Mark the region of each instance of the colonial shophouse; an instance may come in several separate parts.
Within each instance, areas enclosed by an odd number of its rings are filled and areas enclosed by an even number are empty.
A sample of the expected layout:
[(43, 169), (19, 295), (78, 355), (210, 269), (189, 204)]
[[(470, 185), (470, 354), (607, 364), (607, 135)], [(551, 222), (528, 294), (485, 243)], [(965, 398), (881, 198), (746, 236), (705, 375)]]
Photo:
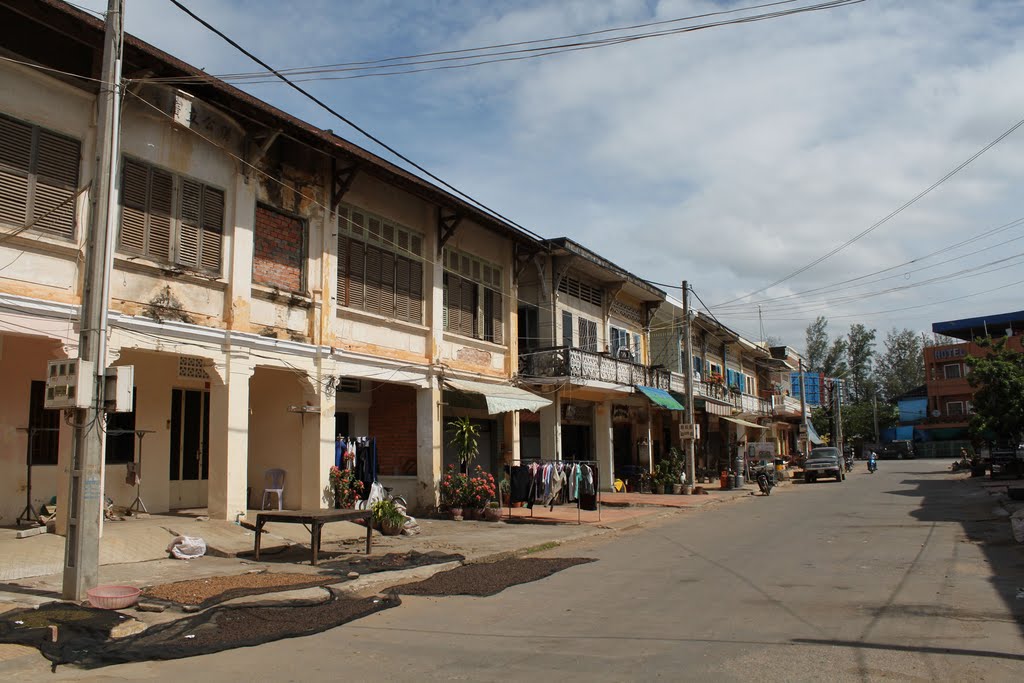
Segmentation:
[[(434, 507), (445, 452), (444, 423), (452, 415), (468, 415), (488, 426), (482, 457), (485, 465), (519, 454), (519, 408), (537, 409), (549, 402), (510, 386), (517, 369), (517, 274), (547, 247), (528, 235), (342, 138), (303, 122), (131, 36), (126, 42), (119, 176), (116, 183), (120, 208), (110, 291), (109, 364), (135, 367), (135, 411), (109, 418), (104, 494), (126, 506), (136, 493), (126, 482), (128, 463), (141, 463), (141, 495), (151, 512), (206, 506), (214, 518), (229, 519), (258, 504), (267, 468), (286, 469), (284, 507), (322, 507), (337, 435), (376, 437), (380, 479), (426, 507)], [(11, 524), (25, 503), (26, 456), (31, 444), (33, 501), (65, 500), (72, 434), (58, 412), (43, 410), (42, 393), (48, 359), (76, 358), (83, 258), (96, 140), (96, 101), (103, 23), (60, 1), (0, 2), (5, 41), (0, 69), (0, 368), (5, 386), (0, 405), (0, 524)], [(621, 344), (634, 349), (647, 303), (660, 294), (632, 283), (625, 288), (631, 322)], [(502, 386), (502, 402), (480, 399), (495, 384)]]

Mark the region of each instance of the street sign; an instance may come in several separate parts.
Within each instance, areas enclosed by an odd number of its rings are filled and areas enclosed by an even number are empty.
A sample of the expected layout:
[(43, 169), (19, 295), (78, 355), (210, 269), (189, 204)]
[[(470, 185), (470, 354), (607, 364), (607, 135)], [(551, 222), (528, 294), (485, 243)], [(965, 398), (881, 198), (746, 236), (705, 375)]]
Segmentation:
[(681, 423), (679, 426), (679, 435), (681, 440), (700, 439), (700, 425), (698, 424)]

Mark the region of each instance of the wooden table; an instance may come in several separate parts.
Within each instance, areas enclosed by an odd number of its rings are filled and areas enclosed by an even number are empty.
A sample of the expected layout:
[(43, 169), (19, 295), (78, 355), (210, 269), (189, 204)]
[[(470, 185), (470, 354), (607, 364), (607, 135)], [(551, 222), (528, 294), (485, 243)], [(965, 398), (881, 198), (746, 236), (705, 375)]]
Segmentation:
[(321, 540), (321, 532), (324, 524), (332, 522), (365, 519), (367, 528), (366, 541), (366, 555), (371, 553), (372, 525), (372, 511), (368, 510), (336, 509), (319, 509), (317, 510), (296, 510), (262, 511), (257, 513), (255, 532), (255, 559), (259, 561), (260, 555), (261, 537), (264, 524), (271, 522), (276, 522), (309, 525), (311, 536), (312, 565), (317, 566)]

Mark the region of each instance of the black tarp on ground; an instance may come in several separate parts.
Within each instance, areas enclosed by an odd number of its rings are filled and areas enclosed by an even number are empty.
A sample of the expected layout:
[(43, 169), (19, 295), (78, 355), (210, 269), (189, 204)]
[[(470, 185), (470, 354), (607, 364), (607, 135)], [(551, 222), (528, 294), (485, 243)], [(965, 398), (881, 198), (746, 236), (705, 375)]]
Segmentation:
[(591, 558), (513, 558), (490, 563), (469, 564), (436, 574), (432, 577), (422, 581), (398, 586), (393, 589), (395, 593), (406, 595), (436, 596), (457, 595), (488, 596), (496, 594), (511, 586), (538, 580), (568, 568), (596, 561)]

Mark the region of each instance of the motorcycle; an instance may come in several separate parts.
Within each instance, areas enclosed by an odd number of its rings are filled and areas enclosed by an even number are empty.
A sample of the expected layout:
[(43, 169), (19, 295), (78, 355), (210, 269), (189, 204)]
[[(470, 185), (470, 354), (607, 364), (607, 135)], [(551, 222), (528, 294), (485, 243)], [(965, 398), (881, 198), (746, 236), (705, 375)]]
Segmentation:
[(877, 469), (877, 458), (872, 455), (868, 461), (868, 471), (873, 474)]
[(853, 458), (847, 455), (844, 459), (844, 468), (846, 473), (851, 473), (853, 468)]
[(763, 495), (769, 496), (774, 485), (774, 477), (769, 475), (763, 468), (756, 471), (756, 479), (758, 486)]

